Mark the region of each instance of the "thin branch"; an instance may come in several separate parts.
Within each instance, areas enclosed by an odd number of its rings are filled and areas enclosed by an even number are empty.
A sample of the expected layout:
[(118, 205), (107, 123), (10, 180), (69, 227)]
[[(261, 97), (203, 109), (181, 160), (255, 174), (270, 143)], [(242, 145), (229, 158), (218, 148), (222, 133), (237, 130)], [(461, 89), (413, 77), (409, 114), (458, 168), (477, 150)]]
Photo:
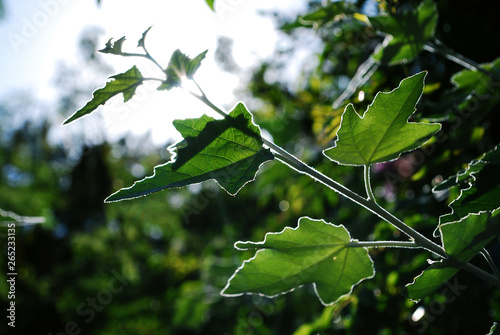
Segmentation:
[(424, 49), (430, 52), (439, 54), (443, 56), (449, 60), (454, 62), (470, 70), (474, 71), (478, 71), (486, 75), (495, 77), (496, 80), (500, 80), (498, 73), (494, 73), (490, 71), (486, 70), (478, 63), (456, 52), (447, 46), (438, 39), (434, 39), (432, 42), (428, 42), (424, 45)]
[[(263, 143), (273, 151), (276, 158), (298, 172), (306, 174), (310, 177), (320, 182), (326, 186), (367, 209), (403, 232), (414, 240), (409, 242), (398, 242), (401, 248), (402, 243), (407, 247), (419, 247), (427, 250), (447, 260), (448, 256), (443, 248), (406, 224), (383, 208), (374, 202), (367, 199), (354, 192), (311, 167), (307, 165), (297, 158), (269, 140), (262, 138)], [(467, 262), (463, 268), (484, 280), (496, 286), (500, 287), (500, 280), (494, 276), (479, 268)], [(201, 93), (200, 95), (190, 91), (193, 96), (206, 104), (223, 117), (227, 117), (227, 114), (211, 102), (195, 81)]]
[(364, 168), (364, 177), (365, 189), (367, 194), (368, 200), (370, 200), (376, 203), (376, 200), (372, 190), (370, 179), (370, 167), (369, 165), (365, 165)]
[(198, 84), (193, 78), (192, 80), (201, 92), (201, 96), (195, 93), (190, 91), (189, 93), (199, 100), (201, 101), (211, 108), (220, 115), (224, 117), (228, 117), (228, 114), (223, 111), (211, 102), (207, 97), (204, 92)]
[(283, 149), (271, 142), (263, 138), (263, 142), (278, 154), (277, 158), (299, 172), (306, 174), (349, 199), (367, 209), (409, 236), (417, 243), (424, 248), (438, 255), (443, 258), (447, 258), (445, 251), (438, 245), (417, 231), (407, 225), (392, 214), (372, 201), (368, 200), (335, 181), (318, 171), (304, 163)]
[(360, 87), (365, 84), (368, 80), (378, 68), (380, 65), (374, 58), (370, 56), (366, 61), (362, 63), (344, 91), (342, 93), (334, 102), (332, 105), (332, 109), (337, 109), (343, 104), (345, 100), (349, 99), (356, 91)]
[(347, 244), (348, 247), (358, 247), (377, 248), (381, 247), (394, 248), (421, 248), (421, 246), (413, 241), (352, 241)]
[(151, 61), (163, 72), (165, 72), (165, 69), (146, 51), (146, 53), (145, 54), (137, 53), (127, 53), (129, 52), (122, 53), (119, 55), (126, 57), (140, 57), (145, 58)]
[[(424, 248), (446, 259), (447, 255), (443, 248), (432, 241), (400, 220), (392, 214), (372, 201), (368, 200), (339, 183), (304, 163), (302, 161), (274, 143), (262, 137), (263, 143), (271, 149), (275, 153), (277, 158), (298, 172), (303, 173), (320, 182), (326, 186), (367, 209), (392, 225), (413, 239), (417, 243)], [(206, 104), (222, 116), (227, 117), (226, 113), (212, 103), (207, 97), (203, 91), (194, 80), (193, 80), (200, 90), (201, 95), (191, 92), (192, 95)]]
[(466, 263), (463, 267), (465, 270), (486, 281), (487, 282), (500, 288), (500, 280), (495, 276), (470, 263)]
[(145, 48), (144, 49), (146, 53), (146, 55), (145, 55), (147, 59), (151, 60), (161, 71), (165, 73), (166, 70), (149, 54)]
[(490, 267), (493, 271), (498, 280), (500, 280), (500, 273), (495, 263), (486, 248), (483, 248), (483, 250), (481, 253), (488, 263)]
[(165, 72), (165, 68), (164, 68), (151, 56), (146, 47), (145, 42), (145, 37), (142, 42), (141, 46), (143, 49), (145, 53), (146, 58), (152, 61), (156, 66), (162, 70), (162, 72)]
[(146, 77), (141, 80), (148, 81), (158, 81), (163, 82), (164, 80), (159, 78), (147, 77)]

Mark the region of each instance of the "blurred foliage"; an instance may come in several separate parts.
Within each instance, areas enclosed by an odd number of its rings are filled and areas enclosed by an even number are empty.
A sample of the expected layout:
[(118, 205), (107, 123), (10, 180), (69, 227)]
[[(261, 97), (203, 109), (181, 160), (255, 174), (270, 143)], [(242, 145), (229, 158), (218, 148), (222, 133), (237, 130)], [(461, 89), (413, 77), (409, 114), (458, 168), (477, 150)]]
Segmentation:
[[(451, 281), (460, 287), (442, 289), (417, 304), (400, 295), (404, 287), (425, 267), (430, 253), (407, 249), (371, 250), (377, 274), (354, 289), (353, 294), (328, 307), (321, 306), (309, 285), (272, 300), (258, 296), (223, 298), (219, 293), (232, 273), (252, 253), (235, 251), (232, 244), (238, 240), (261, 240), (266, 232), (296, 226), (298, 218), (305, 215), (338, 224), (345, 224), (355, 239), (400, 239), (400, 233), (351, 202), (277, 162), (268, 163), (256, 179), (232, 198), (210, 182), (121, 203), (103, 205), (104, 198), (169, 159), (166, 147), (153, 148), (146, 139), (125, 138), (117, 142), (89, 141), (49, 142), (49, 134), (56, 126), (48, 118), (9, 123), (20, 110), (14, 105), (0, 102), (0, 208), (25, 216), (45, 216), (45, 224), (16, 228), (16, 280), (17, 332), (25, 334), (69, 333), (80, 328), (83, 334), (294, 334), (485, 334), (500, 317), (500, 292), (464, 271)], [(288, 45), (254, 71), (246, 92), (256, 123), (268, 131), (278, 144), (346, 186), (362, 194), (362, 169), (331, 164), (320, 152), (334, 140), (343, 108), (332, 110), (332, 105), (361, 65), (383, 39), (351, 13), (366, 11), (384, 11), (391, 15), (417, 7), (421, 1), (348, 1), (340, 10), (337, 2), (310, 1), (306, 12), (291, 20), (272, 12)], [(418, 106), (417, 118), (442, 122), (443, 128), (432, 143), (397, 160), (375, 166), (372, 180), (380, 204), (429, 237), (438, 223), (439, 216), (449, 212), (448, 201), (456, 196), (453, 191), (432, 194), (431, 187), (463, 169), (467, 163), (500, 143), (497, 80), (488, 84), (492, 90), (471, 93), (465, 81), (471, 74), (456, 75), (462, 84), (450, 80), (462, 68), (438, 55), (423, 50), (412, 62), (390, 67), (382, 65), (348, 102), (363, 111), (378, 91), (389, 91), (408, 75), (428, 69), (427, 90)], [(492, 63), (500, 54), (500, 45), (492, 40), (491, 32), (499, 31), (499, 21), (489, 1), (436, 1), (439, 13), (435, 35), (449, 47), (481, 63)], [(79, 108), (82, 93), (93, 90), (75, 84), (79, 73), (72, 68), (56, 77), (63, 90), (58, 108), (64, 116)], [(88, 38), (84, 44), (89, 52), (85, 65), (107, 77), (108, 73)], [(320, 49), (301, 64), (294, 62), (296, 54), (310, 45), (320, 45)], [(4, 311), (8, 304), (5, 271), (0, 272), (0, 306)], [(303, 70), (299, 79), (291, 82), (287, 73), (292, 63)], [(494, 260), (500, 260), (500, 246), (497, 239), (487, 246)], [(5, 231), (0, 227), (0, 243), (5, 251)], [(15, 96), (18, 105), (27, 102), (29, 97)], [(6, 269), (6, 256), (0, 257), (0, 268)], [(7, 333), (7, 322), (1, 322), (0, 333)], [(475, 258), (474, 263), (485, 268), (484, 261)]]

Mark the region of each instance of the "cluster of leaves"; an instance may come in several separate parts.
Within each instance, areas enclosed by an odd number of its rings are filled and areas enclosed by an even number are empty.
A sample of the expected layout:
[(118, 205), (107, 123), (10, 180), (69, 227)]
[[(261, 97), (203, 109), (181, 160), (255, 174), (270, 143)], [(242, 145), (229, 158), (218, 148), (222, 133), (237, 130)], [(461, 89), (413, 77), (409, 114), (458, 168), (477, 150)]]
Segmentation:
[[(229, 193), (234, 195), (248, 182), (253, 180), (260, 165), (274, 157), (268, 149), (264, 149), (259, 128), (253, 124), (251, 115), (241, 102), (222, 120), (215, 120), (205, 115), (199, 118), (173, 122), (185, 140), (171, 147), (174, 158), (171, 162), (156, 167), (154, 175), (137, 182), (129, 188), (123, 189), (110, 196), (107, 201), (116, 201), (139, 197), (168, 188), (184, 186), (214, 178)], [(343, 114), (336, 145), (324, 151), (327, 157), (339, 164), (369, 167), (374, 164), (396, 159), (404, 152), (418, 148), (440, 130), (441, 126), (437, 124), (408, 122), (423, 92), (425, 71), (401, 81), (399, 87), (391, 92), (378, 94), (363, 116), (358, 115), (351, 104), (347, 106)], [(340, 267), (328, 270), (319, 265), (331, 262), (332, 255), (338, 254), (339, 242), (332, 243), (332, 253), (325, 252), (322, 248), (329, 244), (320, 233), (313, 242), (297, 238), (292, 247), (288, 245), (283, 248), (288, 252), (293, 251), (285, 263), (279, 256), (257, 257), (236, 272), (223, 293), (229, 295), (253, 292), (269, 295), (285, 292), (303, 284), (312, 283), (322, 288), (317, 294), (325, 304), (330, 304), (351, 291), (354, 284), (373, 275), (366, 268), (366, 260), (358, 255), (347, 261), (347, 254), (340, 258)], [(143, 78), (135, 67), (125, 73), (112, 77), (113, 81), (94, 93), (94, 98), (65, 122), (70, 122), (93, 111), (99, 105), (118, 93), (123, 93), (125, 102), (130, 99)], [(191, 80), (206, 52), (192, 60), (176, 50), (165, 72), (167, 78), (158, 89), (168, 89), (180, 85), (182, 75)], [(301, 264), (288, 275), (283, 275), (283, 269), (276, 267), (276, 263), (287, 264), (292, 263)], [(314, 276), (299, 276), (302, 272), (310, 269), (313, 263), (324, 278), (319, 280)], [(460, 262), (467, 263), (492, 237), (474, 242), (481, 246), (465, 258), (461, 257)], [(121, 47), (123, 38), (108, 47), (103, 52), (122, 54)], [(321, 245), (320, 252), (310, 254), (304, 251), (313, 248), (314, 244)], [(343, 239), (340, 250), (349, 250), (350, 239)], [(331, 275), (333, 272), (339, 276), (337, 280), (325, 280), (325, 274)], [(408, 289), (409, 296), (414, 299), (421, 299), (422, 295), (413, 294), (414, 290)], [(480, 207), (475, 212), (492, 211), (497, 207), (487, 208)], [(365, 275), (361, 276), (349, 274), (352, 269)], [(335, 288), (334, 292), (324, 293), (325, 287)], [(474, 234), (468, 234), (473, 239), (484, 231), (480, 230)], [(263, 243), (261, 248), (278, 248)], [(461, 225), (456, 224), (451, 231), (460, 230)], [(443, 284), (454, 272), (439, 281)], [(138, 45), (143, 46), (146, 31)], [(459, 220), (473, 212), (465, 211)], [(299, 226), (296, 231), (308, 230)], [(448, 254), (443, 236), (443, 247)], [(290, 278), (298, 279), (291, 283)], [(368, 256), (368, 263), (372, 263)], [(248, 270), (253, 266), (257, 268)]]
[[(65, 333), (65, 326), (74, 322), (83, 334), (196, 333), (220, 334), (226, 331), (245, 327), (248, 313), (256, 308), (251, 300), (231, 305), (218, 294), (238, 263), (233, 254), (232, 243), (251, 222), (251, 214), (266, 215), (266, 208), (247, 210), (221, 191), (217, 199), (227, 210), (226, 215), (237, 219), (238, 225), (227, 225), (213, 214), (211, 207), (199, 209), (198, 204), (219, 193), (215, 184), (207, 185), (199, 192), (186, 188), (170, 192), (166, 201), (165, 197), (153, 197), (128, 203), (127, 206), (103, 205), (103, 201), (111, 192), (111, 185), (129, 185), (135, 179), (131, 172), (138, 166), (148, 171), (161, 162), (164, 149), (156, 149), (153, 154), (145, 154), (144, 147), (154, 147), (143, 137), (135, 151), (132, 138), (128, 137), (117, 143), (86, 147), (78, 159), (62, 148), (47, 141), (46, 130), (33, 127), (18, 128), (11, 141), (4, 131), (0, 145), (0, 207), (11, 211), (0, 210), (1, 247), (6, 250), (8, 224), (16, 222), (16, 259), (17, 277), (16, 308), (20, 315), (25, 315), (26, 322), (15, 326), (22, 333)], [(288, 301), (273, 304), (274, 319), (284, 319), (288, 313), (301, 314), (300, 296)], [(112, 303), (102, 304), (95, 295), (108, 289), (115, 272), (128, 284), (115, 283)], [(6, 270), (0, 275), (1, 306), (8, 309)], [(242, 202), (250, 202), (255, 194), (239, 194), (237, 199)], [(10, 333), (8, 323), (1, 323), (0, 333)], [(87, 304), (87, 297), (96, 299), (97, 310)], [(1, 257), (0, 266), (7, 269), (8, 257)], [(285, 328), (291, 333), (297, 324)], [(299, 324), (308, 321), (305, 317), (297, 320)], [(264, 299), (260, 305), (266, 306), (270, 303)]]
[[(257, 250), (254, 256), (243, 263), (230, 279), (223, 291), (223, 295), (232, 296), (248, 293), (259, 293), (271, 297), (294, 289), (305, 284), (313, 284), (317, 295), (323, 304), (329, 305), (350, 294), (357, 283), (374, 276), (373, 262), (366, 247), (370, 241), (360, 241), (352, 238), (344, 225), (336, 225), (307, 217), (301, 217), (296, 228), (285, 228), (281, 233), (267, 233), (263, 242), (236, 242), (236, 248), (243, 250)], [(180, 187), (214, 178), (222, 188), (233, 195), (254, 178), (261, 164), (276, 158), (307, 174), (294, 160), (271, 142), (264, 140), (248, 109), (241, 102), (220, 121), (204, 115), (199, 118), (174, 122), (175, 127), (184, 137), (183, 141), (172, 146), (173, 160), (156, 167), (154, 175), (143, 179), (111, 195), (106, 201), (116, 201), (138, 197), (169, 188)], [(486, 247), (499, 233), (499, 223), (496, 216), (500, 201), (500, 183), (495, 173), (499, 164), (498, 146), (494, 146), (492, 150), (471, 162), (467, 168), (434, 188), (434, 192), (442, 192), (452, 188), (459, 191), (449, 204), (453, 212), (440, 217), (437, 232), (441, 239), (432, 251), (445, 259), (433, 262), (429, 268), (407, 285), (405, 292), (413, 301), (425, 298), (442, 286)], [(387, 93), (377, 93), (362, 116), (357, 113), (353, 104), (348, 104), (342, 113), (337, 127), (330, 127), (326, 138), (336, 137), (335, 144), (322, 151), (327, 159), (342, 165), (363, 166), (367, 172), (375, 164), (392, 162), (405, 153), (420, 148), (441, 130), (439, 123), (413, 121), (416, 106), (422, 96), (426, 72), (422, 71), (401, 81), (397, 88)], [(385, 36), (384, 40), (374, 50), (368, 61), (360, 65), (347, 89), (353, 92), (361, 88), (372, 76), (376, 76), (379, 66), (393, 66), (414, 61), (424, 49), (441, 54), (449, 51), (433, 40), (439, 15), (436, 6), (431, 0), (425, 0), (417, 8), (402, 11), (394, 15), (384, 15), (368, 18), (355, 11), (346, 10), (350, 5), (343, 2), (325, 5), (287, 26), (291, 30), (310, 25), (330, 29), (338, 14), (347, 14)], [(495, 90), (497, 62), (453, 75), (454, 90), (444, 96), (454, 95), (453, 103), (461, 110), (470, 107), (471, 99)], [(145, 80), (135, 67), (125, 73), (116, 76), (103, 88), (96, 91), (92, 100), (64, 123), (68, 123), (90, 113), (113, 96), (123, 93), (125, 103), (133, 96), (137, 87)], [(176, 50), (164, 71), (165, 75), (159, 90), (180, 86), (183, 79), (192, 79), (207, 51), (192, 59)], [(103, 52), (119, 55), (128, 55), (122, 51), (123, 38), (113, 44), (109, 43)], [(369, 177), (365, 175), (367, 201), (375, 204)], [(151, 58), (145, 47), (145, 39), (148, 29), (138, 44), (146, 50), (142, 57)], [(443, 114), (439, 120), (447, 121), (457, 116)], [(197, 97), (212, 107), (204, 93)], [(381, 246), (390, 247), (393, 241), (379, 241)], [(385, 211), (361, 204), (378, 214)], [(429, 248), (417, 241), (410, 247)], [(491, 111), (496, 104), (494, 100), (488, 104)], [(500, 278), (491, 276), (496, 284)], [(349, 93), (343, 100), (351, 98)]]

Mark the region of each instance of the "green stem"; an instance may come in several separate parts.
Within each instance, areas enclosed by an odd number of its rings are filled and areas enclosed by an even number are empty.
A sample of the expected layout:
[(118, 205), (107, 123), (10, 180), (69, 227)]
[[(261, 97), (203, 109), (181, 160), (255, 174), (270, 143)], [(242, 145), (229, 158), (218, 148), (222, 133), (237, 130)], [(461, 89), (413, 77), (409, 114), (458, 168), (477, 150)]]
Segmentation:
[(332, 109), (337, 109), (348, 99), (363, 85), (368, 81), (381, 64), (377, 62), (370, 56), (367, 60), (360, 65), (346, 88), (338, 98), (334, 102), (332, 105)]
[(424, 46), (424, 50), (426, 50), (430, 52), (439, 54), (444, 57), (451, 61), (468, 69), (474, 71), (478, 71), (483, 73), (489, 76), (493, 76), (498, 80), (500, 80), (498, 74), (484, 69), (480, 64), (456, 52), (447, 46), (438, 39), (434, 39), (434, 41), (427, 42)]
[(156, 66), (162, 70), (162, 72), (165, 72), (165, 68), (164, 68), (151, 56), (146, 47), (145, 43), (145, 39), (144, 38), (142, 45), (142, 47), (145, 53), (146, 58), (152, 61)]
[(377, 248), (381, 247), (394, 248), (421, 248), (421, 246), (416, 243), (412, 241), (352, 241), (347, 244), (348, 247), (358, 247)]
[(263, 142), (278, 154), (277, 158), (298, 171), (308, 175), (328, 187), (367, 209), (392, 225), (410, 237), (422, 247), (444, 258), (447, 258), (445, 251), (437, 244), (433, 242), (412, 228), (378, 205), (374, 202), (367, 199), (354, 192), (304, 163), (273, 143), (263, 139)]
[[(410, 227), (387, 211), (373, 202), (363, 197), (306, 164), (274, 143), (262, 137), (262, 142), (273, 151), (278, 159), (297, 171), (306, 174), (316, 180), (354, 202), (362, 206), (397, 228), (413, 239), (422, 247), (444, 258), (448, 258), (445, 252), (441, 247)], [(201, 95), (191, 92), (192, 95), (209, 106), (215, 111), (226, 118), (226, 113), (212, 103), (207, 97), (199, 85), (193, 80), (200, 91)]]
[(373, 193), (370, 181), (370, 167), (369, 165), (365, 165), (364, 168), (364, 176), (365, 188), (367, 195), (368, 198), (366, 199), (373, 201), (375, 204), (376, 202), (375, 197)]
[(463, 266), (463, 269), (486, 281), (487, 282), (500, 288), (500, 280), (495, 276), (470, 263), (468, 263)]
[(144, 47), (145, 53), (146, 54), (136, 53), (122, 53), (119, 55), (126, 57), (140, 57), (145, 58), (151, 61), (163, 72), (165, 72), (165, 69), (149, 54), (145, 48)]
[[(354, 202), (362, 206), (403, 232), (414, 240), (411, 242), (447, 260), (448, 256), (443, 248), (406, 224), (373, 201), (366, 199), (311, 167), (307, 165), (297, 158), (269, 140), (262, 138), (263, 143), (271, 149), (274, 153), (276, 158), (298, 172), (303, 173), (316, 180)], [(489, 274), (483, 270), (469, 263), (463, 267), (468, 271), (483, 279), (488, 282), (500, 287), (500, 280)], [(190, 93), (223, 117), (227, 117), (226, 113), (212, 103), (194, 80), (193, 80), (199, 89), (201, 96), (191, 91)]]
[(147, 77), (146, 77), (141, 80), (146, 81), (158, 81), (163, 82), (164, 80), (159, 78)]
[(483, 248), (483, 250), (481, 253), (484, 257), (493, 271), (493, 272), (497, 278), (498, 279), (500, 280), (500, 273), (497, 267), (488, 251), (487, 252), (486, 248)]

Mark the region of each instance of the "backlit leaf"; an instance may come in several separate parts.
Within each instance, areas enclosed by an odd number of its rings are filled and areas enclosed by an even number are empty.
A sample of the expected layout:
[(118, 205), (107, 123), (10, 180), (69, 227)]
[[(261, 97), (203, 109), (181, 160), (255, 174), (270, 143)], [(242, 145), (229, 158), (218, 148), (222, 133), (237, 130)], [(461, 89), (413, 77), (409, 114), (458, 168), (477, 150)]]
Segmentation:
[(152, 27), (151, 25), (150, 27), (149, 27), (143, 32), (142, 36), (139, 40), (138, 43), (138, 47), (143, 47), (144, 49), (145, 45), (145, 40), (148, 33)]
[(378, 30), (387, 35), (382, 46), (378, 49), (372, 57), (376, 60), (385, 64), (392, 65), (410, 61), (415, 58), (422, 49), (427, 41), (434, 36), (438, 17), (438, 13), (434, 2), (430, 0), (426, 0), (421, 3), (416, 10), (404, 12), (396, 16), (385, 16), (373, 17), (369, 19), (370, 21)]
[(414, 279), (413, 283), (407, 285), (405, 289), (407, 296), (414, 300), (419, 300), (433, 292), (446, 283), (453, 284), (450, 280), (458, 271), (484, 248), (500, 231), (500, 225), (497, 219), (489, 222), (490, 216), (489, 212), (488, 213), (472, 214), (459, 221), (444, 224), (439, 227), (442, 240), (442, 244), (445, 250), (451, 257), (447, 260), (442, 260), (434, 263), (427, 269)]
[(103, 105), (110, 99), (116, 95), (122, 93), (125, 103), (133, 97), (138, 86), (143, 83), (143, 78), (139, 70), (134, 66), (124, 73), (109, 77), (113, 79), (107, 83), (104, 88), (101, 88), (93, 92), (93, 98), (82, 108), (76, 112), (63, 123), (67, 124), (75, 120), (92, 112), (101, 105)]
[(123, 37), (118, 40), (112, 43), (111, 44), (112, 39), (108, 40), (104, 49), (99, 50), (99, 52), (113, 54), (117, 55), (121, 55), (123, 54), (122, 49), (123, 42), (125, 41), (125, 37)]
[(489, 90), (493, 94), (493, 88), (499, 85), (494, 82), (493, 74), (500, 74), (500, 58), (496, 58), (493, 62), (489, 63), (481, 64), (481, 68), (487, 71), (491, 71), (492, 75), (489, 76), (483, 72), (477, 71), (468, 70), (468, 69), (458, 72), (451, 77), (451, 81), (455, 86), (457, 91), (461, 92), (465, 91), (469, 94), (474, 93), (479, 95), (483, 95), (488, 93)]
[(166, 70), (167, 78), (158, 88), (158, 90), (169, 90), (175, 87), (180, 87), (183, 78), (191, 79), (201, 64), (201, 61), (206, 57), (207, 50), (201, 53), (193, 59), (190, 58), (184, 54), (180, 50), (176, 50), (172, 55)]
[(318, 24), (321, 24), (325, 22), (330, 22), (334, 20), (336, 16), (351, 13), (352, 11), (348, 6), (350, 5), (343, 1), (334, 2), (330, 3), (329, 2), (327, 6), (323, 6), (316, 10), (301, 17), (302, 22), (311, 21)]
[(304, 284), (313, 284), (316, 293), (323, 304), (331, 304), (341, 297), (350, 294), (354, 286), (363, 280), (374, 276), (373, 263), (366, 248), (353, 248), (348, 246), (352, 240), (345, 226), (337, 226), (321, 220), (315, 220), (305, 217), (299, 219), (298, 227), (293, 229), (288, 227), (279, 233), (267, 233), (264, 242), (238, 242), (234, 245), (239, 249), (257, 249), (254, 257), (246, 261), (242, 265), (229, 280), (221, 294), (228, 296), (240, 295), (246, 293), (257, 293), (272, 297), (282, 293), (289, 292)]
[(214, 10), (214, 2), (216, 1), (212, 0), (206, 0), (206, 2), (211, 9)]
[(205, 115), (197, 119), (177, 120), (173, 124), (185, 139), (171, 149), (177, 151), (177, 156), (175, 160), (156, 167), (154, 175), (139, 181), (129, 188), (122, 189), (107, 198), (105, 202), (110, 202), (139, 197), (163, 190), (167, 188), (180, 187), (214, 178), (228, 193), (234, 195), (247, 183), (253, 180), (260, 165), (266, 161), (274, 158), (269, 150), (262, 147), (262, 141), (259, 128), (253, 124), (252, 117), (244, 105), (240, 102), (225, 119), (216, 120)]
[(475, 122), (477, 122), (490, 113), (500, 100), (500, 87), (499, 83), (500, 73), (500, 58), (496, 58), (493, 62), (489, 63), (481, 64), (481, 68), (492, 73), (488, 74), (479, 71), (463, 70), (452, 76), (451, 81), (456, 88), (444, 96), (450, 100), (454, 97), (463, 97), (463, 100), (458, 103), (458, 108), (464, 112), (458, 116), (464, 119), (473, 117)]
[(340, 128), (337, 134), (337, 140), (335, 146), (324, 151), (326, 156), (337, 163), (347, 165), (365, 165), (397, 159), (401, 153), (413, 150), (421, 146), (441, 129), (441, 125), (434, 123), (424, 123), (408, 122), (409, 117), (415, 112), (415, 107), (422, 94), (426, 72), (422, 72), (403, 80), (397, 88), (388, 93), (379, 92), (372, 103), (361, 118), (356, 112), (352, 104), (348, 105), (343, 114)]
[(466, 170), (454, 176), (437, 186), (438, 190), (458, 185), (464, 185), (457, 198), (451, 202), (452, 213), (440, 217), (440, 224), (459, 220), (471, 213), (477, 213), (485, 211), (492, 212), (500, 208), (500, 150), (498, 146), (486, 154), (480, 159), (471, 162)]

